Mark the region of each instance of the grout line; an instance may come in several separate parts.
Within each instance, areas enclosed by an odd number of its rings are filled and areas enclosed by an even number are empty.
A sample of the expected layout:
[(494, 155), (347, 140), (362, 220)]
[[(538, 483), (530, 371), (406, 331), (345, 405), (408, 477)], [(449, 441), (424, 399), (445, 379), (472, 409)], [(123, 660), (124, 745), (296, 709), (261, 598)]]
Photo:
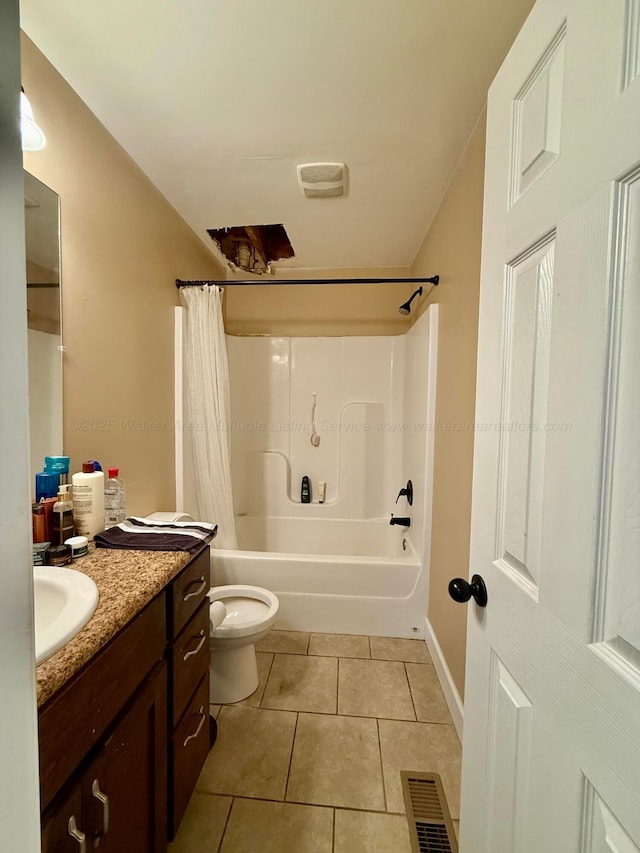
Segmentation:
[[(214, 796), (231, 797), (234, 801), (239, 800), (243, 800), (261, 802), (270, 802), (280, 805), (299, 805), (325, 809), (330, 809), (334, 811), (358, 812), (365, 814), (373, 814), (388, 815), (405, 816), (406, 812), (397, 812), (383, 811), (379, 809), (368, 809), (361, 806), (356, 807), (306, 801), (302, 800), (277, 800), (272, 797), (266, 797), (239, 795), (212, 794), (208, 792), (200, 792)], [(458, 821), (460, 818), (452, 818), (452, 820)]]
[(342, 811), (355, 812), (367, 814), (393, 815), (396, 816), (406, 816), (406, 812), (397, 812), (383, 811), (376, 809), (365, 809), (361, 807), (334, 806), (334, 811)]
[(220, 853), (225, 835), (229, 824), (231, 814), (236, 798), (232, 797), (231, 804), (227, 814), (222, 834), (221, 835), (219, 843), (216, 849), (216, 853)]
[(369, 659), (373, 659), (371, 645), (371, 636), (368, 636), (367, 639), (368, 639), (369, 653)]
[(340, 659), (338, 656), (337, 663), (337, 668), (336, 691), (336, 715), (339, 715), (339, 695), (340, 673)]
[(410, 697), (414, 713), (415, 719), (418, 722), (417, 712), (410, 680), (409, 679), (406, 663), (406, 661), (403, 665), (404, 670)]
[(287, 801), (287, 795), (291, 769), (297, 731), (297, 727), (300, 713), (296, 712), (296, 718), (295, 722), (290, 755), (286, 781), (284, 794), (283, 797), (283, 801)]
[(264, 686), (263, 692), (257, 707), (262, 709), (263, 705), (262, 704), (267, 690), (268, 684), (275, 661), (276, 653), (272, 653), (272, 658), (267, 675)]
[(332, 853), (335, 853), (335, 847), (336, 839), (335, 835), (336, 827), (336, 810), (334, 807), (332, 810)]
[(266, 710), (267, 711), (288, 714), (298, 714), (302, 713), (321, 716), (342, 717), (361, 720), (370, 719), (378, 720), (387, 722), (404, 723), (419, 723), (420, 725), (439, 726), (455, 728), (452, 722), (446, 722), (424, 721), (412, 719), (365, 715), (341, 713), (332, 713), (324, 711), (317, 711), (306, 709), (292, 709), (263, 707), (247, 706), (240, 704), (234, 703), (222, 706), (224, 708), (231, 708), (238, 707), (258, 711)]
[(384, 769), (382, 755), (381, 743), (379, 725), (379, 721), (380, 720), (376, 719), (376, 728), (378, 743), (379, 751), (379, 755), (381, 775), (381, 780), (382, 786), (385, 811), (386, 812), (388, 807), (387, 800), (386, 788), (384, 774)]

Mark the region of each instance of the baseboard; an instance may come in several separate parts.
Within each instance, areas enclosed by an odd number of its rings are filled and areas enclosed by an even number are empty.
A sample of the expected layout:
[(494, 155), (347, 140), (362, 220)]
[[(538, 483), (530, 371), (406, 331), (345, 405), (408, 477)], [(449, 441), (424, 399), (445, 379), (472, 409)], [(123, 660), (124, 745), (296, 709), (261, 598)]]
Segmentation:
[(435, 670), (439, 679), (455, 728), (462, 743), (464, 710), (463, 703), (458, 692), (432, 626), (427, 618), (425, 621), (425, 641), (432, 659)]

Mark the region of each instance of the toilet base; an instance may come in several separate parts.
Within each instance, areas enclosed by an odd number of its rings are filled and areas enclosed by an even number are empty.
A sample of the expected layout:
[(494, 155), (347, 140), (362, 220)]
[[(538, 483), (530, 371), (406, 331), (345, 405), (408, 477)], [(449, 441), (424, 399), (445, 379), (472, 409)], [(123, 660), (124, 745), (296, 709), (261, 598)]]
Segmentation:
[(258, 688), (258, 677), (255, 647), (253, 643), (234, 648), (222, 650), (212, 649), (210, 653), (210, 702), (214, 704), (226, 704), (238, 702), (248, 697)]

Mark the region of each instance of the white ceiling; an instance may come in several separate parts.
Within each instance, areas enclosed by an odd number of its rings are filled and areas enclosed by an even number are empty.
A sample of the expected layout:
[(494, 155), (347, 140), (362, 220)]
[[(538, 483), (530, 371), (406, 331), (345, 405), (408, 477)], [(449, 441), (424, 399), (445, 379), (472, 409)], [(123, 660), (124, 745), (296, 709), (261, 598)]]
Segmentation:
[[(411, 265), (485, 101), (487, 88), (532, 4), (532, 0), (150, 0), (66, 1), (21, 0), (22, 27), (194, 230), (210, 245), (205, 228), (284, 222), (296, 253), (294, 265), (302, 267), (387, 267)], [(348, 163), (350, 191), (346, 199), (306, 200), (297, 185), (296, 164), (320, 160)]]

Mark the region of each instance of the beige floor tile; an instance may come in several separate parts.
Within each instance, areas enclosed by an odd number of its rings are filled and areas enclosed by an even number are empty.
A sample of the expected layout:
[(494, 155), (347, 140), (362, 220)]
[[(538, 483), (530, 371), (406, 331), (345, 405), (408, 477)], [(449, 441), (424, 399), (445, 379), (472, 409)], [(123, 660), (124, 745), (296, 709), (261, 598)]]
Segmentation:
[(284, 654), (277, 654), (275, 658), (261, 705), (266, 708), (297, 711), (305, 711), (325, 713), (336, 713), (338, 659), (330, 657), (313, 657)]
[(256, 651), (256, 658), (259, 681), (258, 686), (252, 695), (245, 699), (233, 704), (236, 705), (244, 705), (252, 707), (260, 707), (267, 681), (274, 657), (273, 653), (262, 652)]
[(256, 709), (245, 706), (226, 705), (222, 707), (218, 719), (218, 738), (206, 761), (197, 785), (198, 790), (214, 793), (282, 800), (284, 796), (297, 715), (287, 712)]
[(271, 630), (268, 635), (256, 644), (256, 650), (266, 652), (297, 654), (306, 655), (309, 643), (309, 633), (305, 632)]
[(370, 637), (371, 651), (371, 657), (375, 659), (406, 661), (420, 663), (431, 663), (430, 657), (425, 642), (422, 640)]
[(418, 721), (438, 723), (453, 724), (435, 669), (432, 665), (407, 663), (405, 664)]
[(370, 658), (369, 643), (369, 638), (365, 636), (311, 633), (308, 654), (355, 658)]
[(314, 714), (299, 714), (286, 798), (289, 801), (365, 809), (384, 810), (385, 806), (381, 772), (376, 720)]
[(210, 714), (217, 718), (219, 714), (222, 705), (210, 704)]
[(235, 799), (220, 853), (283, 853), (287, 851), (294, 853), (332, 853), (333, 809), (323, 807), (255, 800)]
[(211, 853), (217, 849), (225, 829), (227, 818), (232, 802), (232, 798), (205, 793), (194, 792), (175, 840), (168, 848), (169, 853)]
[(340, 659), (339, 666), (338, 714), (405, 720), (416, 720), (414, 709), (403, 663), (395, 661)]
[(401, 722), (380, 720), (378, 724), (388, 811), (405, 813), (400, 775), (400, 770), (435, 772), (441, 775), (451, 817), (457, 819), (459, 815), (461, 754), (460, 742), (453, 726), (432, 724), (419, 722)]
[(411, 846), (407, 820), (404, 815), (395, 815), (337, 809), (335, 813), (335, 832), (334, 853), (411, 853)]

